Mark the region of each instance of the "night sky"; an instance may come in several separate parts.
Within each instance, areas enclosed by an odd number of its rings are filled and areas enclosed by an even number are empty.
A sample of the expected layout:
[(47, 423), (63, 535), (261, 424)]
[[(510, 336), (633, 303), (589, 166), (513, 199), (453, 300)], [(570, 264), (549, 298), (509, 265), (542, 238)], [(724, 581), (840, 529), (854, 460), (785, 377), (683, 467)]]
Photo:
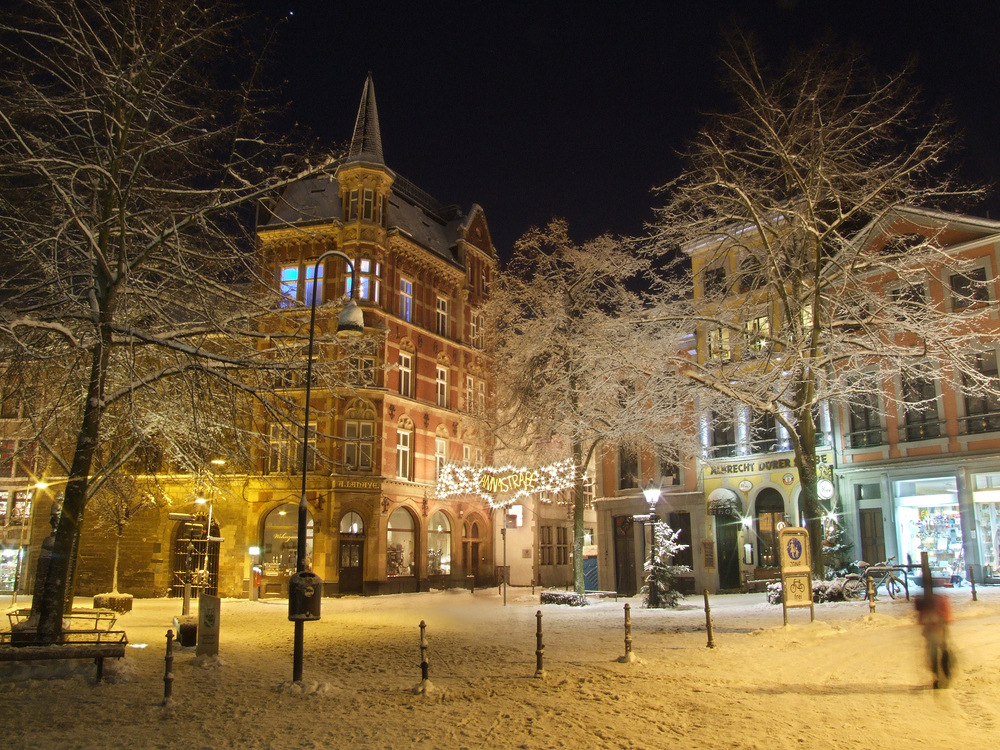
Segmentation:
[[(769, 55), (779, 62), (791, 46), (807, 46), (822, 35), (859, 44), (882, 68), (894, 70), (911, 58), (916, 64), (916, 76), (929, 102), (948, 102), (965, 135), (964, 152), (957, 158), (969, 179), (1000, 182), (1000, 68), (997, 37), (1000, 2), (849, 0), (823, 3), (788, 0), (669, 0), (653, 3), (532, 2), (428, 2), (273, 0), (260, 5), (277, 30), (273, 73), (286, 82), (281, 93), (291, 104), (291, 116), (327, 144), (345, 143), (350, 137), (366, 73), (373, 72), (386, 164), (443, 202), (483, 206), (500, 256), (508, 257), (514, 241), (530, 226), (557, 216), (568, 218), (573, 236), (581, 241), (605, 232), (637, 235), (658, 200), (650, 189), (679, 174), (677, 154), (708, 112), (725, 108), (716, 56), (721, 31), (734, 22), (754, 31)], [(997, 191), (969, 212), (1000, 218)]]

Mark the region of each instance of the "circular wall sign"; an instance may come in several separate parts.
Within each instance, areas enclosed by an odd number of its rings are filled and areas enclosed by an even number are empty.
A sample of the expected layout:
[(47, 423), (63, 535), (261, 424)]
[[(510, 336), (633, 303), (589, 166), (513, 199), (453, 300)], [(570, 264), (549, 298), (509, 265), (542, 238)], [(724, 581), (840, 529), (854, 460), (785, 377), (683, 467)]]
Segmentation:
[(752, 489), (753, 485), (751, 481), (747, 480), (743, 480), (739, 483), (738, 488), (743, 492), (748, 492)]
[(817, 483), (817, 493), (820, 499), (828, 500), (832, 498), (834, 494), (834, 485), (830, 480), (824, 479), (820, 479)]
[(795, 478), (792, 473), (787, 473), (783, 475), (782, 480), (783, 484), (790, 485), (794, 483)]

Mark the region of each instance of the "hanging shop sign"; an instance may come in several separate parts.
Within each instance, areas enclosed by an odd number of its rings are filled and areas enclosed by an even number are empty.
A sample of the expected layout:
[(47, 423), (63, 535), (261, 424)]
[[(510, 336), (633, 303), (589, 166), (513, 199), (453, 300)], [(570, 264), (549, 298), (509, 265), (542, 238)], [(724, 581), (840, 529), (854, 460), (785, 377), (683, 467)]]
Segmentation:
[(493, 507), (505, 507), (517, 502), (520, 498), (541, 492), (557, 492), (575, 486), (578, 481), (578, 472), (572, 458), (561, 462), (538, 468), (517, 467), (509, 465), (501, 467), (482, 467), (448, 464), (442, 467), (437, 483), (436, 496), (441, 499), (457, 495), (479, 495)]

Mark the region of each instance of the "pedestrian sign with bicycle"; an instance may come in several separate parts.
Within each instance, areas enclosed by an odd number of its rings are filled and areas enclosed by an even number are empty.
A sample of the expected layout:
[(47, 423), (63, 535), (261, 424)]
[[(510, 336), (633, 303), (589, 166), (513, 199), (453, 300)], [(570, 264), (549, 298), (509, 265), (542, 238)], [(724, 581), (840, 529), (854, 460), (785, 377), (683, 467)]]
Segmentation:
[(814, 611), (810, 552), (808, 531), (802, 527), (786, 527), (779, 530), (783, 615), (784, 625), (788, 624), (787, 609), (808, 606), (810, 610), (810, 621), (814, 621)]

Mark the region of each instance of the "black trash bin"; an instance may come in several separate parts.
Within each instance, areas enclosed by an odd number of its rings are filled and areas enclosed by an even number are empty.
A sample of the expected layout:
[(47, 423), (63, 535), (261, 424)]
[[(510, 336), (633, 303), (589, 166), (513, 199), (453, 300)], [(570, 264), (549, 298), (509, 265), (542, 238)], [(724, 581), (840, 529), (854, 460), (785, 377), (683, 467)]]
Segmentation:
[(308, 621), (321, 619), (320, 614), (323, 582), (319, 576), (309, 570), (292, 575), (289, 581), (289, 620), (294, 621), (299, 620)]

